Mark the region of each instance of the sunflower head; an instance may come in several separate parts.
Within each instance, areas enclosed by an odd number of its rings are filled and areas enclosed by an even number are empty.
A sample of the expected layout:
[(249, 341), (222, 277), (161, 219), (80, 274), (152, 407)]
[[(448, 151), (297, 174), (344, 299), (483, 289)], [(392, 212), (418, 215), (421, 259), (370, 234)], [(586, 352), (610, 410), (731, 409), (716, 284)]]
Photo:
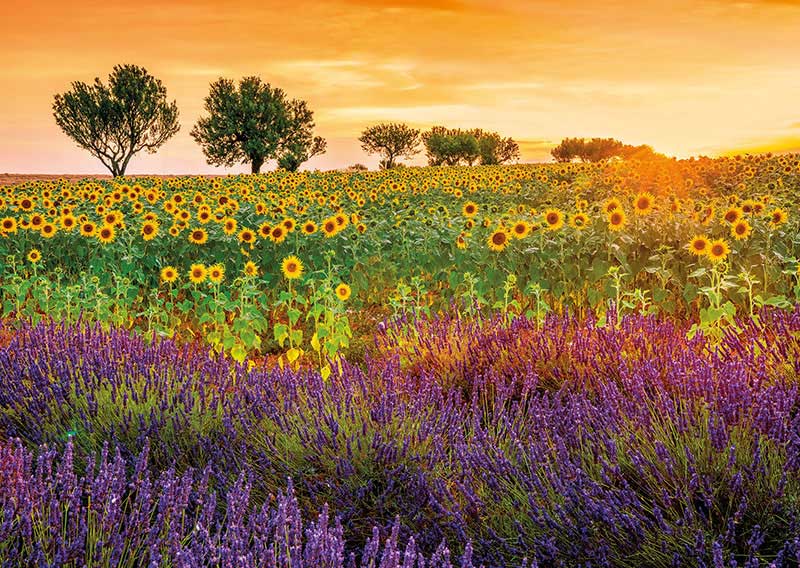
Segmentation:
[(638, 215), (647, 215), (653, 210), (654, 196), (648, 192), (640, 192), (635, 196), (633, 204), (635, 213)]
[(707, 254), (708, 258), (715, 263), (725, 260), (730, 252), (730, 248), (727, 242), (723, 239), (718, 239), (710, 243)]
[(503, 250), (509, 245), (510, 236), (505, 228), (501, 227), (491, 233), (487, 241), (490, 250), (498, 252)]
[(579, 212), (570, 218), (570, 226), (578, 230), (583, 230), (587, 226), (589, 219), (587, 215), (583, 212)]
[(610, 230), (615, 231), (619, 231), (623, 229), (627, 221), (626, 216), (624, 212), (620, 207), (611, 211), (608, 215), (608, 226)]
[(171, 283), (175, 282), (178, 278), (178, 271), (172, 266), (166, 266), (161, 269), (160, 275), (161, 281), (167, 283)]
[(211, 282), (215, 284), (219, 284), (223, 281), (225, 272), (225, 267), (221, 264), (216, 264), (208, 267), (207, 271), (208, 277)]
[(208, 235), (204, 228), (196, 228), (191, 230), (189, 234), (189, 241), (194, 244), (199, 245), (205, 244), (208, 239)]
[(27, 258), (30, 262), (34, 264), (38, 263), (41, 259), (42, 257), (41, 253), (38, 249), (34, 248), (29, 251)]
[(202, 283), (206, 279), (207, 275), (207, 269), (205, 265), (201, 264), (192, 264), (190, 268), (189, 275), (189, 279), (193, 284), (197, 284)]
[(690, 253), (696, 256), (701, 256), (706, 255), (710, 246), (710, 242), (708, 238), (701, 235), (697, 235), (691, 239), (688, 246)]
[(158, 232), (158, 225), (153, 221), (145, 221), (142, 225), (141, 229), (141, 233), (143, 240), (148, 241), (153, 240), (157, 236)]
[(731, 236), (736, 240), (741, 240), (745, 239), (750, 236), (752, 232), (752, 228), (749, 222), (745, 219), (741, 219), (734, 223), (731, 227)]
[(101, 227), (97, 233), (97, 237), (100, 242), (104, 244), (108, 244), (114, 241), (115, 237), (115, 228), (111, 225), (106, 225)]
[(246, 276), (250, 277), (254, 277), (258, 275), (258, 268), (256, 264), (252, 261), (248, 261), (245, 265), (243, 271)]
[(337, 298), (342, 301), (346, 301), (350, 298), (352, 291), (349, 285), (341, 283), (336, 287), (335, 291)]
[(544, 220), (548, 230), (555, 231), (560, 229), (564, 224), (564, 215), (560, 210), (556, 209), (547, 209), (544, 213)]
[(511, 229), (511, 233), (515, 239), (521, 239), (527, 236), (530, 232), (530, 224), (523, 220), (515, 222)]
[(303, 265), (301, 260), (293, 255), (283, 259), (281, 266), (281, 270), (284, 277), (289, 280), (297, 279), (301, 277), (303, 272)]
[(788, 215), (784, 209), (780, 208), (775, 208), (770, 214), (770, 224), (773, 228), (783, 224), (787, 222), (788, 218)]

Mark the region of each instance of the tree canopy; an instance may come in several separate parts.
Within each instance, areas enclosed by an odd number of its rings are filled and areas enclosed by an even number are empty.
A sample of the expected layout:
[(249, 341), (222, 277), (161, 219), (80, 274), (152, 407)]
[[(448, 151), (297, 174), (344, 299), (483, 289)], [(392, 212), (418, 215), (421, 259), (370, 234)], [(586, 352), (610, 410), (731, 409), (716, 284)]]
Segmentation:
[(92, 85), (81, 82), (72, 82), (71, 90), (54, 96), (53, 111), (56, 122), (61, 129), (80, 146), (97, 158), (115, 177), (124, 175), (132, 157), (142, 151), (153, 153), (180, 129), (176, 102), (167, 102), (166, 90), (161, 81), (150, 75), (144, 68), (133, 65), (116, 65), (109, 76), (107, 86), (97, 77)]
[(222, 78), (211, 84), (209, 94), (205, 99), (206, 116), (200, 118), (191, 133), (203, 150), (209, 164), (230, 167), (240, 163), (250, 163), (252, 173), (258, 173), (265, 162), (270, 159), (278, 159), (279, 166), (293, 171), (312, 156), (325, 152), (326, 140), (313, 135), (313, 114), (305, 101), (287, 98), (282, 89), (272, 87), (258, 77), (252, 76), (240, 80), (238, 87), (231, 80)]
[(478, 159), (482, 165), (502, 164), (519, 158), (519, 148), (516, 142), (510, 138), (502, 138), (499, 134), (478, 129), (465, 130), (459, 129), (452, 129), (441, 126), (436, 126), (422, 135), (422, 140), (425, 146), (429, 165), (456, 165), (460, 164), (473, 165)]
[(417, 148), (420, 141), (420, 130), (414, 129), (404, 124), (398, 123), (383, 123), (366, 128), (359, 138), (363, 150), (371, 154), (379, 154), (384, 157), (380, 164), (382, 168), (388, 169), (397, 166), (395, 160), (399, 157), (411, 158), (418, 152)]
[(626, 159), (633, 159), (646, 160), (665, 156), (657, 153), (648, 145), (632, 146), (612, 138), (594, 138), (590, 139), (580, 138), (566, 138), (550, 152), (557, 162), (569, 162), (577, 158), (584, 162), (595, 162), (614, 157)]

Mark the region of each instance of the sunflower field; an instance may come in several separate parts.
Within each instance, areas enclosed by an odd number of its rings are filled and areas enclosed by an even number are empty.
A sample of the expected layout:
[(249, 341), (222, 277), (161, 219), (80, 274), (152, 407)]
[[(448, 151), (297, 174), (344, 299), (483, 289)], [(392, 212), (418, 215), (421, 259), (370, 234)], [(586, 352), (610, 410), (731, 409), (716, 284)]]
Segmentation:
[(261, 175), (29, 182), (0, 188), (0, 566), (419, 566), (796, 566), (800, 557), (800, 155), (465, 167), (402, 168), (373, 172), (273, 172)]

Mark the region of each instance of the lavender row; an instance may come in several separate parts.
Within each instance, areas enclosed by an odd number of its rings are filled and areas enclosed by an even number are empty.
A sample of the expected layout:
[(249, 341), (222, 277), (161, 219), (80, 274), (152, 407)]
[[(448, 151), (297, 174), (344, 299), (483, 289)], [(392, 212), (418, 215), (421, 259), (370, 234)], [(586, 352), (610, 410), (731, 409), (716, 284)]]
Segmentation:
[[(69, 447), (72, 474), (95, 480), (96, 461), (119, 468), (120, 532), (136, 514), (155, 520), (135, 507), (141, 477), (160, 489), (185, 478), (188, 513), (181, 513), (174, 539), (200, 564), (214, 564), (220, 553), (193, 552), (193, 522), (203, 510), (211, 530), (202, 550), (227, 550), (230, 523), (254, 556), (270, 548), (270, 537), (258, 532), (276, 504), (289, 502), (311, 522), (297, 541), (314, 548), (315, 530), (342, 549), (342, 560), (377, 557), (378, 543), (404, 550), (403, 557), (446, 565), (445, 548), (479, 566), (518, 566), (528, 561), (549, 566), (717, 566), (796, 565), (800, 560), (800, 422), (797, 378), (800, 373), (800, 311), (764, 311), (756, 321), (743, 321), (714, 347), (699, 336), (689, 341), (682, 323), (635, 316), (600, 327), (595, 321), (550, 316), (542, 325), (525, 319), (466, 321), (451, 317), (392, 323), (377, 334), (375, 351), (363, 367), (345, 365), (325, 381), (317, 373), (253, 369), (167, 341), (147, 342), (126, 333), (51, 324), (23, 330), (0, 353), (0, 439), (21, 438), (27, 449), (5, 441), (7, 451), (54, 464), (54, 448)], [(42, 549), (56, 550), (63, 506), (67, 503), (76, 530), (96, 521), (89, 490), (62, 490), (56, 465), (19, 468), (17, 479), (45, 487), (51, 528), (34, 531)], [(5, 550), (35, 554), (22, 529), (37, 507), (17, 507), (28, 495), (11, 487), (3, 502)], [(170, 548), (167, 524), (150, 531), (170, 563), (180, 563), (178, 548)], [(70, 539), (82, 560), (94, 553), (85, 537)], [(220, 495), (213, 505), (199, 505), (206, 493)], [(98, 458), (109, 446), (117, 449), (118, 458)], [(146, 542), (126, 533), (120, 542)], [(291, 477), (292, 489), (275, 501)], [(255, 525), (243, 519), (262, 517)]]

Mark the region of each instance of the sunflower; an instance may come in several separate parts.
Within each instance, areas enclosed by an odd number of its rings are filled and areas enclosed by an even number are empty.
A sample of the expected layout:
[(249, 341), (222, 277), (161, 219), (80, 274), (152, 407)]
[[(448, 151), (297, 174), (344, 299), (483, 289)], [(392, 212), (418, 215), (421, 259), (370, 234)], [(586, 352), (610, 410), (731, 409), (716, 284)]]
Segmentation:
[(167, 283), (171, 283), (175, 282), (178, 278), (178, 271), (172, 266), (166, 266), (162, 268), (160, 273), (160, 277), (162, 281)]
[(304, 234), (309, 235), (313, 234), (317, 231), (317, 227), (315, 223), (312, 221), (308, 221), (303, 224), (302, 231)]
[(194, 244), (200, 245), (205, 244), (208, 240), (208, 235), (206, 231), (202, 228), (196, 228), (191, 230), (189, 234), (189, 241)]
[(47, 222), (42, 225), (40, 230), (40, 234), (45, 238), (52, 238), (56, 235), (57, 231), (56, 227), (53, 223)]
[(99, 241), (103, 244), (108, 244), (114, 241), (116, 236), (114, 227), (110, 225), (104, 225), (97, 233), (97, 237)]
[(770, 214), (770, 226), (776, 227), (785, 223), (788, 221), (788, 215), (784, 209), (780, 208), (775, 208)]
[(710, 242), (708, 238), (701, 235), (697, 235), (691, 239), (688, 246), (690, 253), (696, 256), (701, 256), (706, 255), (708, 251), (710, 246)]
[(223, 226), (223, 230), (226, 235), (232, 235), (236, 232), (238, 224), (236, 220), (229, 217), (224, 220)]
[(731, 236), (736, 240), (742, 240), (748, 237), (752, 232), (752, 228), (749, 222), (745, 219), (741, 219), (731, 226)]
[(515, 223), (512, 227), (511, 232), (512, 236), (517, 239), (521, 239), (527, 236), (530, 232), (530, 224), (524, 220), (520, 220)]
[(725, 259), (730, 252), (729, 244), (723, 239), (718, 239), (709, 244), (707, 255), (713, 263), (719, 262)]
[(610, 198), (605, 201), (603, 205), (603, 209), (606, 213), (610, 213), (615, 210), (621, 208), (621, 203), (619, 199), (615, 198)]
[(16, 233), (17, 229), (17, 222), (15, 218), (11, 217), (4, 217), (0, 223), (0, 230), (3, 234), (7, 234)]
[(190, 268), (189, 277), (190, 281), (195, 284), (202, 283), (206, 279), (207, 273), (207, 268), (202, 264), (192, 264)]
[(571, 217), (569, 221), (569, 225), (575, 229), (579, 230), (583, 230), (587, 226), (589, 219), (587, 215), (583, 212), (579, 212)]
[(609, 213), (607, 218), (608, 222), (608, 228), (613, 231), (619, 231), (623, 229), (625, 225), (627, 220), (626, 215), (621, 208), (618, 208), (613, 210)]
[(556, 209), (547, 209), (544, 213), (544, 219), (547, 225), (548, 230), (556, 231), (563, 227), (564, 223), (564, 215), (560, 210)]
[(246, 276), (250, 277), (254, 277), (258, 275), (258, 268), (256, 264), (252, 261), (248, 261), (245, 265), (243, 272)]
[(654, 196), (648, 192), (639, 192), (634, 199), (634, 212), (638, 215), (647, 215), (653, 210)]
[(208, 268), (208, 277), (211, 282), (215, 284), (219, 284), (223, 281), (225, 272), (225, 267), (221, 264), (215, 264)]
[(19, 199), (18, 204), (19, 209), (23, 211), (28, 212), (32, 210), (34, 206), (33, 199), (26, 197)]
[(256, 239), (256, 235), (252, 230), (248, 228), (243, 228), (239, 233), (238, 238), (239, 242), (251, 245), (255, 243)]
[(462, 211), (463, 215), (469, 218), (473, 217), (477, 214), (478, 210), (478, 205), (471, 201), (469, 201), (463, 205)]
[(334, 218), (329, 218), (324, 221), (322, 227), (323, 234), (326, 238), (330, 238), (334, 236), (338, 231), (338, 227)]
[(508, 231), (505, 228), (501, 227), (492, 232), (487, 241), (490, 250), (499, 252), (505, 249), (509, 242), (510, 238)]
[(303, 265), (300, 259), (293, 255), (283, 259), (281, 265), (281, 269), (284, 277), (290, 280), (299, 279), (302, 275), (303, 269)]
[(158, 224), (153, 221), (145, 221), (142, 225), (141, 229), (141, 233), (143, 240), (148, 241), (153, 240), (157, 236), (158, 232)]
[(40, 261), (42, 256), (40, 251), (35, 248), (30, 250), (27, 256), (27, 258), (31, 263), (35, 264), (39, 262)]
[(458, 249), (463, 250), (467, 248), (466, 234), (462, 233), (457, 237), (456, 242), (456, 244)]
[(93, 237), (95, 232), (97, 229), (96, 225), (90, 221), (85, 221), (87, 222), (81, 224), (81, 234), (85, 237)]
[(285, 229), (282, 225), (277, 225), (271, 229), (270, 234), (270, 238), (274, 243), (279, 244), (283, 242), (286, 239), (287, 233)]
[(337, 298), (342, 301), (346, 301), (350, 298), (352, 291), (350, 286), (344, 283), (340, 283), (336, 288), (335, 291)]
[(737, 207), (731, 207), (723, 214), (723, 219), (731, 225), (735, 223), (742, 217), (743, 213), (741, 209)]

